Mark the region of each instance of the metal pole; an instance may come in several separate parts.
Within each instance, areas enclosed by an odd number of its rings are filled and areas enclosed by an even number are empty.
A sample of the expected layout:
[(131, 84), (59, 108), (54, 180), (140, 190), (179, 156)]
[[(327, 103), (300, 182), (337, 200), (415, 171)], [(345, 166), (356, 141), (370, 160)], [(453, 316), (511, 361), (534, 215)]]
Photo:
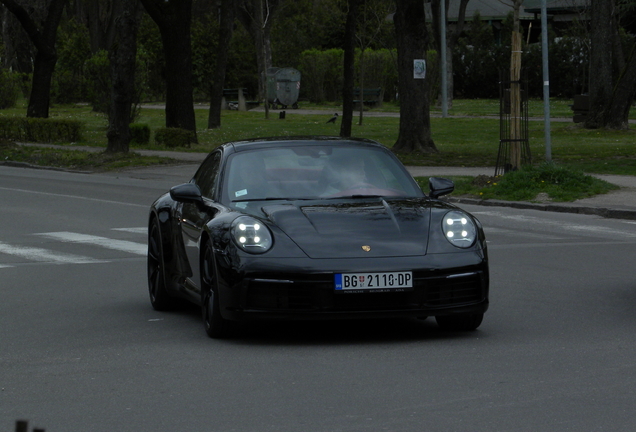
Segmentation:
[(441, 79), (442, 117), (444, 118), (448, 117), (447, 83), (447, 72), (446, 27), (446, 6), (445, 4), (446, 0), (440, 0), (440, 21), (441, 25), (440, 36), (441, 54), (440, 52), (441, 62)]
[(548, 50), (548, 40), (547, 13), (546, 0), (541, 0), (541, 19), (542, 41), (542, 53), (543, 75), (543, 87), (544, 109), (545, 154), (546, 162), (552, 162), (551, 147), (550, 114), (549, 83)]

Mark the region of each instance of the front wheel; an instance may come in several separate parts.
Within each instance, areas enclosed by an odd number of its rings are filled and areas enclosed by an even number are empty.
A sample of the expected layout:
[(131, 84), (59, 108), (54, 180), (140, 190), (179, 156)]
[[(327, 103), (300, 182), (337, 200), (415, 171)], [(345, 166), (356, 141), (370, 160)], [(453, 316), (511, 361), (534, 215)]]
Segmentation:
[(477, 329), (483, 321), (483, 313), (479, 313), (477, 314), (463, 314), (439, 316), (435, 317), (438, 325), (442, 330), (457, 331), (471, 331)]
[(147, 260), (147, 271), (149, 294), (151, 304), (155, 310), (162, 311), (170, 310), (174, 308), (174, 299), (168, 294), (164, 271), (164, 263), (160, 229), (157, 220), (153, 218), (149, 230)]
[(229, 331), (229, 322), (221, 316), (218, 293), (216, 285), (214, 257), (211, 244), (207, 243), (202, 260), (201, 270), (202, 292), (202, 315), (206, 333), (210, 338), (222, 338), (227, 336)]

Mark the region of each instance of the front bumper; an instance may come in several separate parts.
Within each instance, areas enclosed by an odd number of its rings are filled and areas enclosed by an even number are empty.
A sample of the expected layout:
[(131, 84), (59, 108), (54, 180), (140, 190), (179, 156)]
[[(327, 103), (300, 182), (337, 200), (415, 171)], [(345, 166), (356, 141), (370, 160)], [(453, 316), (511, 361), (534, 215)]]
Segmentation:
[[(219, 296), (222, 316), (232, 320), (270, 319), (301, 320), (432, 316), (462, 313), (484, 313), (489, 307), (489, 277), (487, 257), (480, 251), (430, 256), (353, 260), (287, 260), (284, 264), (279, 261), (268, 263), (263, 259), (244, 262), (240, 270), (226, 268), (219, 273)], [(346, 272), (398, 271), (413, 270), (413, 289), (402, 291), (372, 292), (337, 292), (334, 288), (334, 273)]]

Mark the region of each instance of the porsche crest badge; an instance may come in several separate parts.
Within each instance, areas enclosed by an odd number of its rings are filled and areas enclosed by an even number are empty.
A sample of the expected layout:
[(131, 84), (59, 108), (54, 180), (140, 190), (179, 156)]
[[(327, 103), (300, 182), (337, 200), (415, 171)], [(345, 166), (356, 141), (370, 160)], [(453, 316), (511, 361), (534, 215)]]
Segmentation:
[(362, 248), (363, 251), (368, 252), (372, 249), (371, 248), (369, 245), (363, 245)]

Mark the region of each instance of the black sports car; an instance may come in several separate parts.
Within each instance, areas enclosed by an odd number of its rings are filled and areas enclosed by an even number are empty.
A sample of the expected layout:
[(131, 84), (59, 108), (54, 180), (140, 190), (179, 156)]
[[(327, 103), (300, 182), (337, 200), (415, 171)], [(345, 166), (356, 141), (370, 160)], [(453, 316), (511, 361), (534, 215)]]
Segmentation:
[(149, 214), (148, 277), (151, 305), (158, 310), (171, 309), (179, 296), (201, 305), (205, 330), (210, 337), (225, 337), (231, 321), (261, 319), (321, 319), (435, 316), (440, 328), (471, 331), (479, 326), (488, 307), (489, 275), (486, 242), (480, 222), (470, 214), (438, 198), (453, 191), (455, 185), (447, 179), (430, 178), (430, 196), (426, 196), (398, 159), (381, 144), (368, 140), (321, 137), (258, 139), (224, 144), (210, 153), (189, 183), (176, 186), (153, 203)]

